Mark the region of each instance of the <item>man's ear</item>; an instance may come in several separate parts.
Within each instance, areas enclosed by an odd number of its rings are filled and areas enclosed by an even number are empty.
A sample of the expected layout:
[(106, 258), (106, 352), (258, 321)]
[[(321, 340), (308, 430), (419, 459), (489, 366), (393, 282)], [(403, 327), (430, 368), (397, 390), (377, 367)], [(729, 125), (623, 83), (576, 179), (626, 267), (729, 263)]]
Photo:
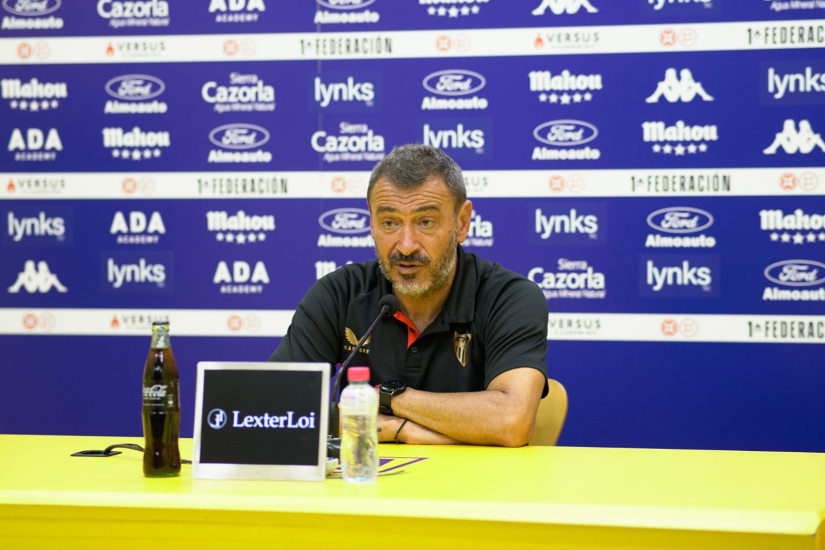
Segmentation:
[(472, 212), (472, 204), (470, 200), (466, 200), (459, 210), (457, 216), (458, 220), (458, 242), (463, 244), (469, 232)]

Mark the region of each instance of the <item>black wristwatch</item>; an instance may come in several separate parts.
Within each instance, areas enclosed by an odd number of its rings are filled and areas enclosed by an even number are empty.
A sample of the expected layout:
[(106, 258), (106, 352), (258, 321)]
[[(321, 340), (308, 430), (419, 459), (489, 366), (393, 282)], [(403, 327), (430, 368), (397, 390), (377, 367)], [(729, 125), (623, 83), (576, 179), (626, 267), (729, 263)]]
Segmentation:
[(386, 415), (393, 415), (391, 404), (392, 397), (402, 393), (405, 391), (407, 386), (405, 382), (397, 380), (393, 380), (382, 383), (378, 386), (379, 396), (379, 412)]

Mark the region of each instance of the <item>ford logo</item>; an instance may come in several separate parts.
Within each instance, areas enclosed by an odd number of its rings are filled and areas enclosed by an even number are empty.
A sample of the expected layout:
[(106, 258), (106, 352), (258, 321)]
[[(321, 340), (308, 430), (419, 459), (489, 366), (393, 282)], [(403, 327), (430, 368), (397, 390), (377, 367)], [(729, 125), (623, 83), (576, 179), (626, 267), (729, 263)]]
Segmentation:
[(54, 12), (61, 7), (62, 0), (3, 0), (2, 5), (5, 10), (15, 15), (32, 17), (37, 16), (43, 16)]
[(355, 234), (368, 232), (370, 229), (370, 214), (368, 210), (353, 208), (338, 208), (326, 212), (319, 217), (318, 221), (320, 226), (329, 231), (341, 234)]
[(363, 8), (372, 4), (376, 1), (374, 0), (315, 0), (320, 5), (332, 9), (347, 10)]
[(593, 125), (584, 121), (572, 120), (556, 120), (543, 123), (535, 128), (533, 134), (536, 139), (541, 142), (553, 146), (572, 146), (581, 145), (594, 140), (598, 135), (598, 129)]
[(472, 94), (484, 88), (486, 84), (486, 79), (480, 74), (472, 71), (456, 69), (457, 70), (444, 70), (435, 72), (428, 75), (423, 81), (423, 85), (425, 89), (435, 94), (447, 96), (458, 96)]
[(162, 94), (165, 90), (165, 85), (163, 81), (153, 76), (136, 74), (117, 76), (109, 81), (105, 84), (105, 89), (108, 94), (118, 99), (131, 101), (146, 100), (154, 98)]
[(212, 130), (209, 134), (209, 138), (212, 143), (220, 147), (228, 149), (249, 149), (261, 146), (269, 140), (270, 134), (266, 129), (256, 125), (244, 123), (235, 123), (220, 126)]
[(652, 212), (647, 218), (647, 222), (650, 227), (663, 232), (681, 234), (698, 232), (708, 228), (714, 223), (714, 219), (712, 215), (704, 210), (690, 207), (671, 207), (662, 209)]
[(787, 260), (773, 263), (764, 270), (764, 274), (767, 279), (775, 283), (786, 286), (794, 286), (798, 287), (813, 286), (825, 283), (825, 264), (820, 262), (809, 260)]

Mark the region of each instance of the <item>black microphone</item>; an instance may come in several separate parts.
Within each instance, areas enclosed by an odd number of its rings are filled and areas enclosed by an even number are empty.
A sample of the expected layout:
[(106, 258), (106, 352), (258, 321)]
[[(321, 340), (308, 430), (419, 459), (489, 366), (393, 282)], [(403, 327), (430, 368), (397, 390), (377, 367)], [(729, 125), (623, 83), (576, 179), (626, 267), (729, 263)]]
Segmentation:
[(364, 343), (370, 336), (381, 319), (385, 316), (394, 316), (396, 312), (400, 309), (400, 303), (398, 298), (393, 294), (388, 294), (379, 299), (379, 314), (347, 358), (341, 365), (335, 377), (331, 401), (329, 409), (328, 452), (328, 457), (339, 458), (340, 454), (339, 422), (338, 397), (341, 381), (343, 374), (356, 354), (361, 348)]

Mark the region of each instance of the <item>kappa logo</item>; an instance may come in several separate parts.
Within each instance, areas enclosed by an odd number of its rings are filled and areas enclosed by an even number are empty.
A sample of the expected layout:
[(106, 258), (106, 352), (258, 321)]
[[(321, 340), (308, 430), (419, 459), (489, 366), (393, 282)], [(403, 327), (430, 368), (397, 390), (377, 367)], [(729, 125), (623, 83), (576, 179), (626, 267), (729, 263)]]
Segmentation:
[(276, 227), (274, 215), (249, 215), (240, 209), (234, 216), (225, 211), (211, 211), (206, 213), (208, 231), (216, 232), (215, 237), (218, 242), (236, 243), (242, 245), (249, 243), (264, 242), (267, 237), (266, 233), (274, 231)]
[(22, 287), (27, 293), (48, 293), (52, 288), (56, 289), (59, 293), (65, 293), (69, 290), (61, 283), (56, 274), (52, 273), (46, 261), (39, 261), (35, 264), (35, 260), (26, 260), (23, 271), (19, 273), (15, 283), (7, 289), (8, 293), (15, 294), (19, 293)]
[(769, 155), (774, 154), (781, 148), (787, 154), (810, 154), (817, 146), (823, 152), (825, 152), (825, 143), (819, 133), (815, 133), (809, 120), (800, 120), (798, 131), (794, 119), (785, 119), (782, 131), (776, 134), (773, 143), (767, 148), (763, 150), (763, 154)]
[(765, 231), (770, 231), (770, 241), (775, 242), (780, 242), (784, 244), (790, 244), (799, 245), (825, 242), (825, 214), (809, 214), (800, 208), (791, 213), (786, 214), (782, 209), (763, 210), (759, 211), (760, 223), (760, 230)]
[(330, 135), (324, 130), (320, 130), (314, 133), (311, 138), (311, 146), (317, 153), (323, 153), (323, 160), (328, 163), (343, 161), (366, 161), (375, 162), (383, 158), (385, 151), (385, 141), (383, 136), (375, 134), (368, 124), (360, 123), (341, 122), (338, 129), (339, 135)]
[[(673, 154), (683, 157), (686, 153), (690, 154), (701, 153), (708, 151), (708, 142), (719, 140), (717, 125), (688, 125), (679, 119), (675, 124), (668, 126), (664, 121), (649, 121), (642, 124), (644, 142), (654, 142), (652, 149), (653, 153)], [(670, 145), (675, 141), (677, 145)], [(666, 144), (661, 145), (662, 141)]]
[(7, 147), (8, 152), (14, 152), (14, 161), (54, 161), (57, 156), (57, 152), (62, 151), (63, 147), (59, 132), (54, 128), (50, 128), (45, 136), (43, 130), (36, 128), (30, 128), (26, 129), (25, 138), (23, 132), (20, 128), (13, 128)]
[(315, 0), (320, 7), (330, 9), (336, 11), (328, 11), (324, 9), (317, 9), (314, 20), (314, 24), (338, 24), (361, 23), (377, 23), (380, 18), (380, 13), (366, 9), (362, 11), (355, 11), (372, 5), (377, 0)]
[(116, 77), (108, 81), (104, 86), (105, 92), (116, 99), (107, 101), (104, 107), (104, 114), (162, 114), (167, 112), (168, 108), (167, 103), (160, 101), (149, 101), (161, 95), (166, 89), (165, 82), (153, 76), (138, 74), (129, 74)]
[(457, 358), (462, 367), (466, 367), (470, 356), (469, 348), (472, 337), (472, 333), (458, 333), (457, 330), (454, 334), (454, 350)]
[(598, 9), (593, 6), (588, 0), (542, 0), (541, 4), (531, 12), (535, 16), (540, 16), (545, 14), (546, 10), (550, 10), (553, 15), (572, 14), (576, 14), (580, 9), (584, 8), (587, 13), (598, 13)]
[(554, 120), (538, 125), (533, 132), (533, 137), (539, 141), (555, 148), (535, 147), (532, 156), (532, 160), (598, 160), (601, 154), (599, 149), (587, 147), (581, 148), (573, 148), (588, 143), (596, 139), (599, 133), (597, 127), (587, 122), (576, 120)]
[(128, 223), (127, 218), (122, 211), (117, 211), (114, 215), (110, 228), (110, 235), (117, 235), (117, 244), (157, 244), (159, 241), (159, 236), (166, 233), (166, 229), (161, 214), (157, 211), (153, 211), (149, 217), (147, 223), (147, 217), (145, 213), (140, 211), (132, 211), (128, 213)]
[(108, 127), (102, 129), (103, 141), (103, 146), (111, 150), (112, 158), (126, 160), (139, 161), (159, 158), (162, 153), (161, 149), (171, 147), (170, 133), (166, 131), (144, 131), (136, 125), (132, 130), (126, 131), (121, 127)]
[[(766, 267), (764, 271), (765, 278), (778, 285), (785, 287), (792, 287), (793, 290), (783, 289), (776, 287), (766, 287), (763, 292), (762, 301), (825, 301), (825, 275), (825, 263), (804, 259), (795, 259), (776, 262)], [(803, 288), (804, 287), (820, 286), (816, 289)]]
[[(420, 5), (428, 5), (427, 14), (431, 16), (454, 18), (479, 14), (481, 10), (481, 4), (486, 4), (491, 0), (462, 0), (462, 4), (474, 4), (471, 6), (465, 5), (460, 8), (455, 6), (455, 0), (418, 0)], [(445, 3), (451, 6), (449, 8), (444, 6)]]
[(201, 96), (204, 101), (214, 105), (213, 110), (218, 113), (235, 112), (269, 112), (275, 110), (275, 94), (274, 87), (266, 84), (257, 74), (247, 74), (232, 72), (229, 76), (229, 86), (218, 85), (217, 81), (213, 80), (206, 82), (201, 89)]
[[(344, 344), (343, 348), (346, 351), (350, 351), (354, 350), (360, 339), (356, 336), (353, 330), (348, 327), (345, 327), (345, 332), (344, 336), (346, 341), (350, 345)], [(370, 344), (373, 335), (369, 335), (364, 342), (358, 352), (369, 356), (370, 350), (365, 348)]]
[(594, 91), (603, 89), (602, 74), (578, 75), (571, 74), (566, 68), (559, 73), (554, 74), (550, 71), (531, 71), (528, 75), (530, 82), (530, 91), (539, 92), (538, 98), (540, 102), (552, 104), (567, 105), (592, 101)]
[(213, 277), (213, 283), (220, 285), (220, 294), (261, 294), (264, 289), (264, 285), (270, 284), (270, 278), (266, 267), (263, 261), (257, 261), (252, 268), (247, 261), (233, 261), (231, 271), (226, 261), (220, 261)]
[(62, 18), (51, 15), (61, 7), (62, 0), (2, 0), (2, 6), (5, 11), (12, 14), (11, 16), (4, 16), (1, 27), (2, 30), (32, 30), (61, 29), (65, 25)]
[(127, 27), (168, 27), (170, 23), (169, 3), (164, 0), (142, 0), (130, 1), (108, 0), (97, 0), (97, 12), (100, 17), (109, 21), (109, 26), (116, 29)]
[(214, 163), (270, 163), (273, 157), (271, 152), (259, 149), (270, 140), (270, 132), (261, 126), (244, 123), (234, 123), (220, 126), (213, 129), (209, 134), (209, 139), (213, 144), (230, 151), (210, 150), (207, 162)]
[(215, 13), (215, 23), (252, 23), (257, 22), (259, 18), (259, 14), (266, 11), (264, 0), (210, 0), (208, 11), (210, 14)]
[(586, 260), (570, 260), (566, 258), (560, 258), (557, 262), (556, 271), (546, 271), (541, 267), (535, 267), (528, 272), (527, 278), (537, 284), (542, 290), (546, 299), (602, 299), (606, 297), (605, 276), (603, 272), (597, 272)]
[(668, 68), (665, 72), (665, 76), (663, 80), (658, 83), (655, 91), (652, 95), (645, 99), (646, 103), (658, 103), (660, 98), (664, 97), (666, 101), (670, 103), (683, 102), (685, 103), (693, 101), (697, 96), (702, 98), (705, 101), (712, 101), (715, 99), (707, 93), (701, 83), (695, 81), (689, 68), (682, 69), (677, 77), (676, 68)]
[(645, 248), (713, 248), (717, 244), (714, 237), (703, 234), (696, 236), (688, 236), (688, 234), (701, 232), (712, 226), (715, 218), (708, 212), (697, 208), (687, 207), (669, 207), (654, 211), (647, 218), (647, 224), (652, 228), (660, 232), (675, 234), (680, 236), (664, 236), (660, 234), (649, 234), (646, 239)]
[(7, 79), (0, 80), (0, 98), (8, 99), (10, 109), (31, 112), (44, 111), (58, 108), (60, 99), (68, 97), (67, 82), (41, 82), (36, 78), (31, 78), (28, 82), (24, 82), (19, 79)]

